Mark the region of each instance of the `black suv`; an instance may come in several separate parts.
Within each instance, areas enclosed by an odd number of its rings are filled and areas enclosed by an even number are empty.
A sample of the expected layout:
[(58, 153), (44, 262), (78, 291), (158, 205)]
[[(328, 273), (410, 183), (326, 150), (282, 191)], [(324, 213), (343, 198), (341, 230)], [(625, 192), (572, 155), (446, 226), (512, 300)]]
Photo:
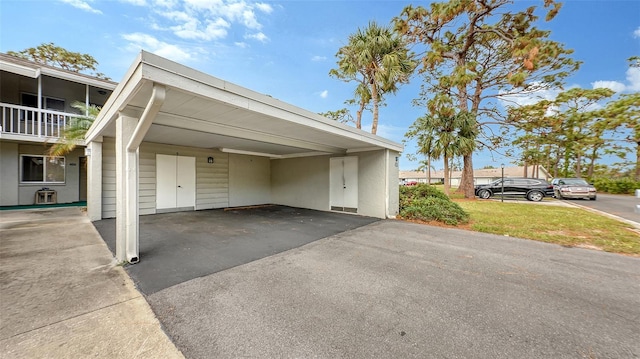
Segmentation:
[[(537, 202), (542, 200), (546, 196), (552, 197), (554, 194), (553, 186), (545, 180), (530, 178), (504, 178), (504, 196), (523, 196), (528, 200)], [(475, 186), (475, 194), (480, 198), (487, 199), (494, 195), (501, 195), (503, 187), (502, 178), (489, 184)]]

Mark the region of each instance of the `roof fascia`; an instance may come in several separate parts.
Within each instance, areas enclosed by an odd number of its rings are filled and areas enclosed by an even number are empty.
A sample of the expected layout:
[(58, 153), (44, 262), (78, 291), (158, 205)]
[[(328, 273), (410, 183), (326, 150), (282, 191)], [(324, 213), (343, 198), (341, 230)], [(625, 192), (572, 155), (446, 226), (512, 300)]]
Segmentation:
[(102, 135), (103, 131), (108, 127), (110, 123), (116, 119), (120, 111), (124, 109), (129, 102), (137, 93), (143, 85), (141, 54), (136, 59), (125, 75), (122, 81), (115, 88), (85, 136), (87, 143)]
[(208, 98), (212, 98), (221, 101), (232, 104), (237, 107), (267, 115), (310, 127), (335, 135), (349, 138), (371, 144), (378, 147), (390, 149), (402, 153), (403, 145), (325, 118), (319, 115), (270, 97), (225, 81), (174, 62), (153, 54), (144, 51), (139, 55), (143, 65), (143, 77), (154, 82), (160, 83)]

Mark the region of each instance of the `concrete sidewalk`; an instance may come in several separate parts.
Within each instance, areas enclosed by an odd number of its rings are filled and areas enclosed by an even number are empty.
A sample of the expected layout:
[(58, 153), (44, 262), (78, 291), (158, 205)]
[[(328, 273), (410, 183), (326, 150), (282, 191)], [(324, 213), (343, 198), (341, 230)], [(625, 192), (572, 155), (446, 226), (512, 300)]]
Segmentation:
[(106, 358), (122, 357), (141, 358), (184, 358), (165, 334), (145, 299), (135, 288), (123, 268), (116, 266), (111, 253), (80, 208), (52, 208), (34, 210), (6, 211), (0, 212), (0, 358), (76, 358), (83, 357)]

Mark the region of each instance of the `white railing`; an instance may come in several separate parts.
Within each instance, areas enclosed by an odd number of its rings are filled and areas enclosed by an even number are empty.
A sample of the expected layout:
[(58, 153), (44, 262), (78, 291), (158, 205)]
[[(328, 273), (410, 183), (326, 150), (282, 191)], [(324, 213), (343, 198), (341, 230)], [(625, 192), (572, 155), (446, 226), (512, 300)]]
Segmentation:
[(0, 103), (0, 124), (2, 133), (36, 136), (37, 137), (50, 137), (59, 138), (61, 134), (70, 118), (78, 115), (55, 111), (4, 103)]

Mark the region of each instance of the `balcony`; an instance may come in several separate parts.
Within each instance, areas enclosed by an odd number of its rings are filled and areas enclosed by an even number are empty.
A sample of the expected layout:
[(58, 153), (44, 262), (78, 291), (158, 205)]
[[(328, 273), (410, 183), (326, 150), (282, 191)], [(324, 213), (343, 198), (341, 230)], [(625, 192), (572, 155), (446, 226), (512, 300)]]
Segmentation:
[(74, 114), (17, 105), (4, 103), (0, 103), (0, 127), (0, 138), (23, 140), (42, 142), (49, 140), (55, 140), (61, 137), (62, 132), (69, 120), (69, 119), (78, 115)]

